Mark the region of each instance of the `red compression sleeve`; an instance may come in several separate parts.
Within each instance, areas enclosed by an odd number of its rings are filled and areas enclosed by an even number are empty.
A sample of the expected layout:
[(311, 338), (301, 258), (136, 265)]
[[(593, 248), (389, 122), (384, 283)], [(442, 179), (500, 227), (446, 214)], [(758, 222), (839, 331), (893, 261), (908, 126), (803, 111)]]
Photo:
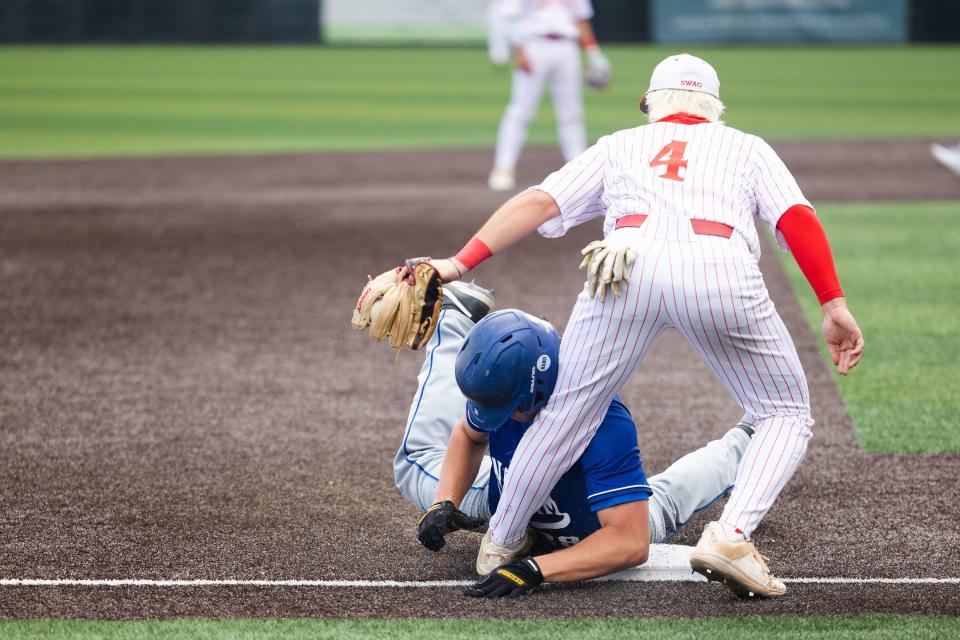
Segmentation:
[(839, 282), (827, 236), (813, 209), (804, 205), (795, 205), (787, 210), (780, 218), (777, 224), (777, 228), (783, 236), (798, 265), (813, 289), (821, 304), (844, 295)]
[(474, 237), (456, 254), (455, 259), (465, 266), (467, 270), (471, 270), (485, 260), (492, 256), (492, 252), (486, 244), (477, 237)]

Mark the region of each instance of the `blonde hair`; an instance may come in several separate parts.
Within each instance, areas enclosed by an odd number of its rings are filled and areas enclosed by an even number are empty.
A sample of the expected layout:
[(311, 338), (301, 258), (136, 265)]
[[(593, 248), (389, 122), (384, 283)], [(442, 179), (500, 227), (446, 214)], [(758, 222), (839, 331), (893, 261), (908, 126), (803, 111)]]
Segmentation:
[(725, 108), (723, 103), (717, 98), (704, 92), (676, 89), (662, 89), (650, 92), (645, 97), (648, 112), (647, 116), (650, 122), (654, 122), (670, 115), (681, 112), (702, 117), (712, 122), (722, 124), (721, 118)]

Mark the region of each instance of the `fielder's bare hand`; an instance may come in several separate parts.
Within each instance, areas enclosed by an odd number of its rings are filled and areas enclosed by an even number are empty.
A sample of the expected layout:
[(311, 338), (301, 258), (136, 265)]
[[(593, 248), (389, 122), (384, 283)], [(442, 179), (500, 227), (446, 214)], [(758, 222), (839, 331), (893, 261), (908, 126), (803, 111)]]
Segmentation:
[(532, 72), (532, 65), (523, 48), (517, 45), (514, 50), (514, 61), (517, 68), (522, 71), (528, 73)]
[(436, 503), (426, 510), (421, 517), (418, 524), (418, 539), (421, 544), (432, 551), (438, 551), (444, 547), (446, 534), (459, 530), (476, 530), (483, 527), (486, 523), (484, 519), (469, 516), (456, 508), (450, 500)]
[(419, 262), (427, 262), (436, 269), (443, 283), (459, 280), (468, 270), (463, 265), (459, 265), (454, 258), (444, 259), (434, 259), (427, 257), (405, 259), (403, 266), (398, 270), (397, 282), (403, 281), (410, 285), (414, 284), (413, 269)]
[(823, 334), (833, 362), (839, 374), (845, 376), (860, 360), (864, 351), (864, 342), (862, 334), (854, 318), (847, 308), (845, 298), (836, 298), (821, 305), (824, 315), (822, 327)]

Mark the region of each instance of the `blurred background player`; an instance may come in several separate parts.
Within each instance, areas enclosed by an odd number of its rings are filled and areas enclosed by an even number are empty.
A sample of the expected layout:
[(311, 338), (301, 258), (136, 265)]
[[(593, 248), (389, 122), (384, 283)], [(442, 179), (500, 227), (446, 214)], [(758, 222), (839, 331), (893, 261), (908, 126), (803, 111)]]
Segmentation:
[(960, 143), (950, 146), (935, 143), (930, 146), (931, 153), (936, 160), (949, 169), (955, 174), (960, 176)]
[[(427, 347), (402, 444), (395, 460), (395, 485), (414, 506), (429, 513), (421, 519), (420, 542), (435, 551), (443, 547), (443, 535), (457, 529), (472, 529), (488, 520), (499, 500), (499, 490), (513, 453), (528, 424), (514, 419), (514, 408), (522, 405), (529, 420), (547, 402), (556, 379), (559, 338), (553, 326), (518, 310), (505, 310), (486, 316), (493, 303), (492, 293), (472, 283), (454, 282), (444, 286), (444, 305), (436, 330)], [(551, 493), (551, 498), (530, 521), (539, 551), (548, 552), (577, 544), (615, 517), (630, 517), (638, 505), (607, 511), (619, 506), (643, 501), (642, 539), (631, 538), (602, 558), (591, 552), (597, 561), (575, 579), (585, 579), (627, 567), (611, 563), (636, 559), (636, 545), (663, 542), (696, 513), (727, 493), (734, 481), (736, 469), (753, 432), (750, 423), (743, 421), (720, 438), (679, 459), (664, 472), (646, 480), (637, 446), (635, 425), (626, 407), (618, 401), (580, 463)], [(478, 556), (477, 570), (484, 574), (515, 558), (510, 554)], [(483, 363), (479, 370), (470, 371), (465, 362), (476, 359)], [(533, 392), (528, 385), (534, 366), (538, 371)], [(485, 455), (488, 433), (491, 455)], [(444, 465), (450, 450), (453, 463)], [(558, 580), (548, 569), (547, 580)]]
[(510, 191), (516, 187), (515, 169), (527, 136), (529, 123), (537, 111), (545, 84), (549, 84), (555, 113), (559, 140), (564, 159), (569, 162), (588, 147), (583, 115), (582, 94), (583, 79), (578, 44), (586, 52), (589, 79), (592, 85), (600, 87), (609, 84), (611, 65), (598, 47), (590, 22), (594, 12), (590, 0), (491, 0), (489, 8), (489, 54), (493, 64), (506, 64), (512, 52), (514, 63), (510, 99), (501, 121), (497, 137), (494, 165), (487, 184), (493, 191)]

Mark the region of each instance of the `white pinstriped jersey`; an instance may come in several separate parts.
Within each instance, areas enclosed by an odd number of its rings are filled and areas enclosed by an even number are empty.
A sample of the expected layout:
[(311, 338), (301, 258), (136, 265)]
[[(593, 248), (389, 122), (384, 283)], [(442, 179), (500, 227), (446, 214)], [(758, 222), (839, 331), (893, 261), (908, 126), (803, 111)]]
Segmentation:
[(517, 37), (521, 41), (529, 37), (542, 36), (553, 34), (576, 40), (579, 36), (578, 21), (592, 19), (593, 9), (590, 0), (501, 0), (499, 9), (505, 18), (518, 20)]
[[(512, 544), (520, 539), (533, 512), (543, 504), (555, 483), (584, 450), (607, 407), (665, 330), (676, 329), (708, 364), (755, 425), (755, 433), (739, 465), (736, 482), (720, 521), (749, 535), (766, 514), (804, 456), (811, 433), (809, 393), (797, 351), (768, 294), (758, 265), (759, 247), (753, 216), (758, 216), (774, 229), (781, 215), (794, 205), (809, 205), (785, 165), (762, 139), (734, 129), (677, 115), (666, 120), (609, 135), (549, 177), (538, 187), (556, 199), (562, 213), (539, 228), (543, 236), (559, 236), (577, 224), (605, 215), (604, 231), (611, 246), (630, 246), (637, 255), (628, 284), (620, 296), (598, 301), (585, 286), (577, 299), (560, 346), (558, 383), (545, 408), (540, 412), (517, 447), (490, 530), (493, 541)], [(689, 219), (702, 219), (730, 225), (737, 231), (730, 239), (697, 233)], [(628, 214), (647, 214), (644, 224), (615, 229), (616, 220)]]
[(689, 124), (659, 122), (606, 135), (580, 156), (546, 178), (537, 188), (550, 194), (560, 206), (561, 214), (541, 226), (539, 232), (546, 237), (562, 236), (569, 228), (605, 214), (604, 236), (612, 230), (618, 218), (631, 214), (703, 219), (727, 224), (741, 234), (755, 256), (761, 254), (753, 216), (758, 216), (774, 230), (781, 215), (793, 205), (811, 206), (787, 168), (771, 147), (760, 138), (720, 124), (709, 123)]

